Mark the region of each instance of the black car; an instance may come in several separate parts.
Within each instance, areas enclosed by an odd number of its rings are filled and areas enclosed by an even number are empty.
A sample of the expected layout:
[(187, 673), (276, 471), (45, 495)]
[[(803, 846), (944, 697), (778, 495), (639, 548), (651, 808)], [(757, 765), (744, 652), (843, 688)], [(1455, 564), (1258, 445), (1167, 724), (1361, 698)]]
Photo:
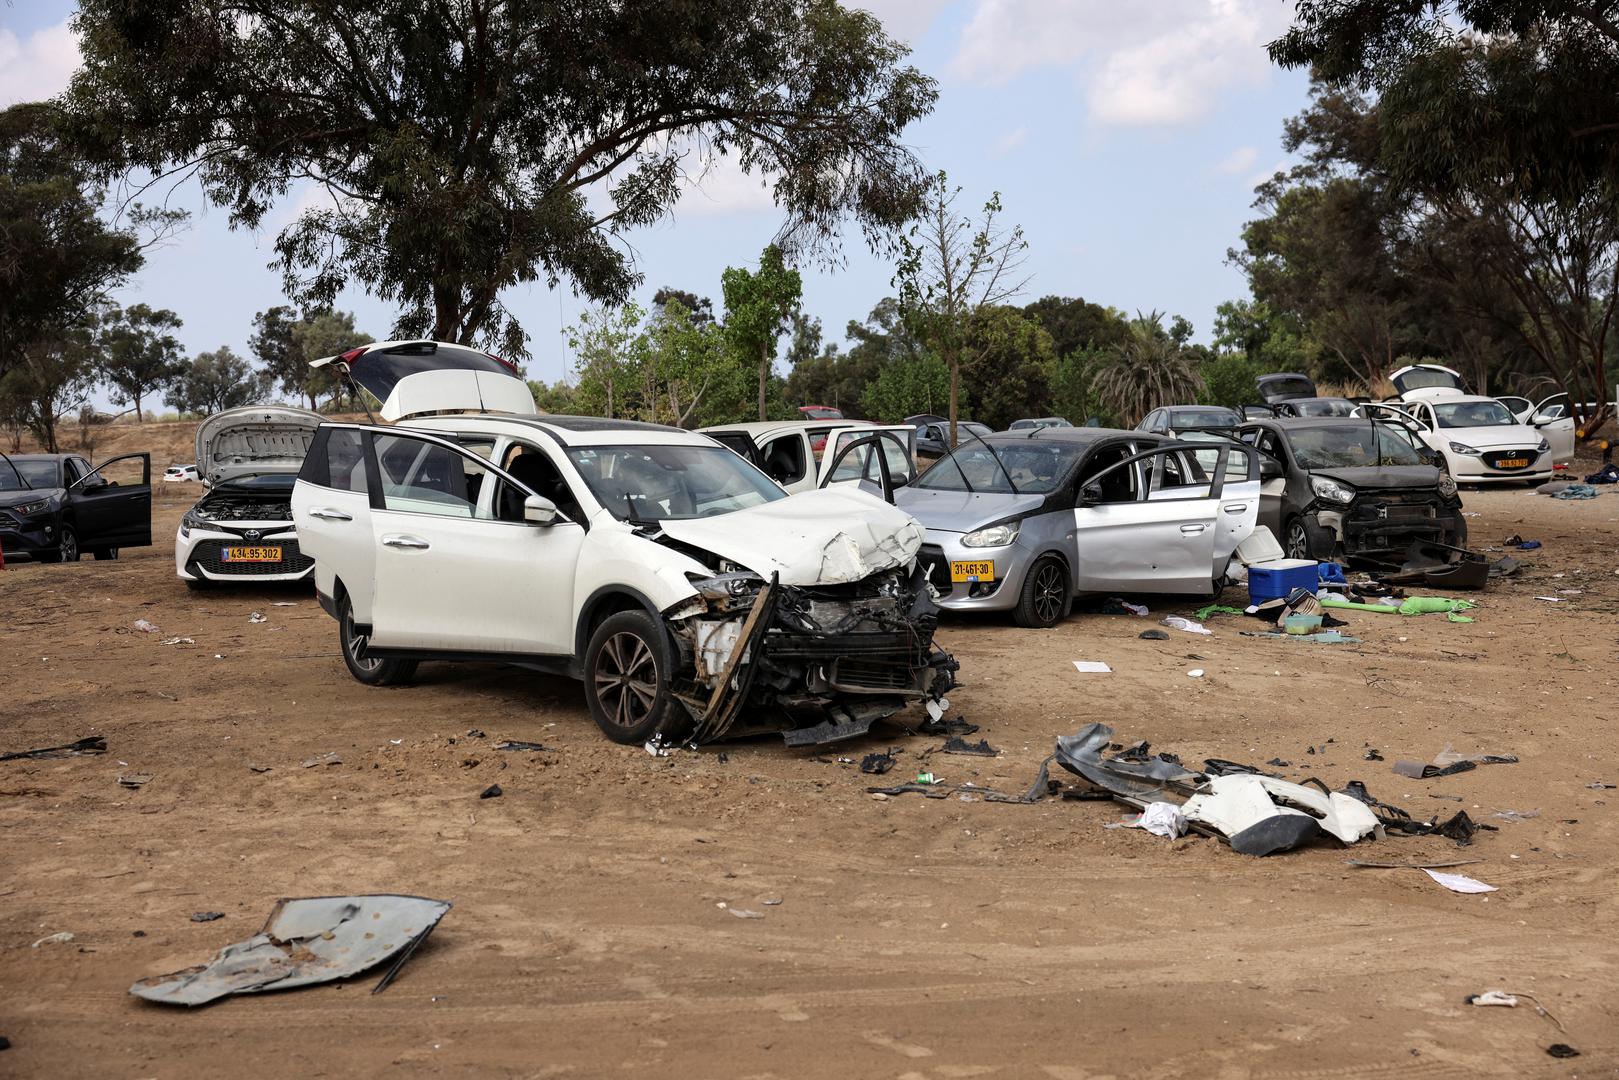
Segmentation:
[[(915, 451), (918, 457), (935, 458), (945, 456), (951, 449), (949, 440), (950, 424), (949, 419), (935, 414), (919, 414), (904, 418), (903, 423), (917, 428)], [(981, 438), (993, 433), (989, 427), (981, 423), (958, 419), (958, 442), (973, 441), (969, 431)]]
[(1152, 411), (1136, 426), (1137, 430), (1172, 436), (1187, 431), (1232, 431), (1242, 422), (1236, 411), (1222, 406), (1179, 405), (1159, 408)]
[(1326, 417), (1249, 422), (1240, 428), (1240, 438), (1262, 451), (1259, 524), (1269, 528), (1291, 558), (1389, 563), (1401, 560), (1412, 541), (1432, 541), (1465, 547), (1467, 530), (1454, 480), (1435, 464), (1431, 453), (1414, 445), (1396, 426), (1365, 419)]
[(27, 555), (44, 562), (77, 561), (86, 550), (99, 559), (116, 559), (120, 548), (151, 545), (151, 510), (150, 455), (142, 453), (116, 457), (94, 467), (83, 457), (70, 454), (35, 454), (11, 456), (0, 454), (0, 547), (6, 555)]
[(1274, 405), (1283, 401), (1317, 397), (1317, 390), (1313, 380), (1306, 375), (1299, 373), (1280, 372), (1259, 376), (1256, 380), (1256, 389), (1261, 401), (1267, 405)]

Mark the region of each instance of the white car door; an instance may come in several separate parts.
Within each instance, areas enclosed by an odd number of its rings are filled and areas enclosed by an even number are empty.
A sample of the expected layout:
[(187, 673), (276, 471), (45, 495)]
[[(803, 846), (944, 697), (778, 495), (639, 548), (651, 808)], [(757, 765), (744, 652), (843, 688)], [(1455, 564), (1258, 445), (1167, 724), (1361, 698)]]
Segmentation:
[(371, 537), (376, 557), (371, 642), (378, 647), (438, 650), (465, 653), (571, 655), (574, 650), (572, 613), (574, 583), (585, 530), (579, 523), (560, 517), (547, 527), (522, 520), (522, 502), (533, 489), (479, 457), (441, 438), (392, 431), (373, 434), (379, 505), (371, 512)]
[(1573, 460), (1576, 443), (1576, 425), (1568, 406), (1569, 398), (1564, 392), (1545, 399), (1535, 406), (1527, 422), (1537, 429), (1550, 445), (1554, 463), (1566, 463)]
[[(1078, 589), (1089, 592), (1205, 593), (1210, 590), (1215, 546), (1219, 528), (1219, 484), (1170, 482), (1186, 479), (1181, 451), (1154, 449), (1130, 457), (1080, 480), (1079, 503), (1074, 512)], [(1257, 515), (1257, 488), (1248, 506)]]
[[(826, 449), (818, 464), (818, 482), (821, 487), (851, 485), (875, 491), (880, 487), (880, 470), (873, 448), (880, 445), (894, 486), (904, 486), (916, 477), (915, 456), (916, 428), (908, 426), (882, 426), (865, 424), (838, 429), (828, 434)], [(879, 436), (880, 444), (867, 443), (844, 453), (855, 441), (868, 436)]]
[(299, 474), (291, 500), (293, 519), (301, 552), (316, 560), (315, 575), (318, 592), (335, 600), (339, 581), (350, 599), (356, 621), (363, 624), (371, 621), (374, 556), (370, 522), (370, 478), (367, 447), (371, 429), (353, 425), (323, 425), (316, 433)]
[(763, 471), (790, 493), (813, 490), (817, 483), (809, 439), (803, 430), (790, 430), (761, 442), (758, 448), (758, 463)]
[[(1182, 455), (1191, 474), (1200, 481), (1220, 477), (1222, 481), (1214, 486), (1211, 495), (1217, 507), (1211, 581), (1223, 575), (1236, 549), (1254, 530), (1257, 525), (1263, 491), (1259, 454), (1248, 447), (1214, 445), (1185, 451)], [(1274, 487), (1278, 480), (1285, 489), (1285, 478), (1278, 477), (1270, 482)]]

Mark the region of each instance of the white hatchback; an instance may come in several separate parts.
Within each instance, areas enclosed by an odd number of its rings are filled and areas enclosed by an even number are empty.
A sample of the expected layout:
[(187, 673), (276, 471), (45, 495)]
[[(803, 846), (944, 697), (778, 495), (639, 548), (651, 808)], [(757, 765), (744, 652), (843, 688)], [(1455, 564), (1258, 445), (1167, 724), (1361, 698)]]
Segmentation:
[(421, 362), (429, 343), (412, 343), (406, 375), (384, 350), (344, 356), (354, 380), (381, 399), (399, 425), (323, 424), (292, 493), (293, 515), (324, 607), (338, 620), (342, 657), (354, 677), (371, 685), (405, 682), (422, 660), (496, 660), (582, 679), (591, 715), (610, 739), (631, 744), (661, 737), (705, 741), (760, 730), (782, 731), (794, 746), (843, 739), (952, 686), (955, 662), (932, 643), (937, 614), (917, 557), (923, 530), (910, 516), (867, 492), (843, 487), (789, 495), (751, 464), (701, 433), (596, 417), (537, 416), (514, 391), (502, 398), (509, 411), (429, 416), (412, 414), (430, 400), (413, 381), (433, 377), (433, 411), (488, 408), (491, 370), (460, 381), (448, 375), (469, 359), (440, 344), (435, 368)]

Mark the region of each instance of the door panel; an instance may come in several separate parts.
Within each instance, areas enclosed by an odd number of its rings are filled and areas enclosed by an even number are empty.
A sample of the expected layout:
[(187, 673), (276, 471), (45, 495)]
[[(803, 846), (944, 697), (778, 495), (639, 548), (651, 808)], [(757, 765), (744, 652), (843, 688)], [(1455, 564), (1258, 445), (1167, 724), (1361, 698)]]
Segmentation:
[(1549, 442), (1554, 463), (1566, 463), (1572, 461), (1575, 453), (1576, 437), (1575, 419), (1568, 413), (1568, 394), (1558, 394), (1537, 404), (1531, 414), (1531, 419), (1539, 417), (1560, 406), (1562, 415), (1551, 423), (1538, 425), (1539, 433)]
[(369, 467), (365, 441), (368, 433), (354, 427), (326, 427), (317, 433), (299, 475), (292, 497), (293, 520), (302, 553), (316, 560), (317, 587), (331, 596), (339, 580), (349, 596), (356, 621), (364, 625), (371, 621), (374, 571), (374, 550), (370, 527)]
[(820, 486), (856, 484), (869, 491), (877, 492), (880, 487), (880, 472), (874, 452), (874, 446), (869, 444), (846, 454), (841, 452), (858, 439), (875, 435), (880, 437), (882, 450), (894, 486), (904, 486), (916, 477), (915, 458), (916, 432), (915, 427), (861, 425), (840, 429), (830, 434), (828, 446), (818, 465)]
[[(1219, 522), (1219, 477), (1215, 478), (1213, 498), (1207, 485), (1189, 484), (1194, 497), (1172, 498), (1156, 478), (1186, 473), (1189, 463), (1180, 450), (1165, 450), (1134, 457), (1082, 480), (1081, 489), (1093, 483), (1103, 488), (1106, 501), (1094, 506), (1079, 506), (1074, 510), (1078, 587), (1091, 592), (1206, 593), (1209, 589)], [(1149, 478), (1160, 485), (1159, 497), (1142, 497)], [(1178, 463), (1162, 462), (1164, 455), (1174, 455)]]
[(151, 545), (151, 512), (152, 504), (150, 454), (122, 455), (104, 462), (80, 480), (68, 493), (74, 509), (81, 551), (102, 547), (138, 547)]

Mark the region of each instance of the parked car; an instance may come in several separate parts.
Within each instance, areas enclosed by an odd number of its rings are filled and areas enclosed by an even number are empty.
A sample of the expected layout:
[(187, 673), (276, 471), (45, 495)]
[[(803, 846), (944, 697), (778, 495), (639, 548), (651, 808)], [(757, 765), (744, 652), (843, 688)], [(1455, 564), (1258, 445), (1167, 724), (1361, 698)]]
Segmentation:
[(1286, 418), (1351, 417), (1357, 415), (1358, 403), (1350, 399), (1338, 397), (1312, 397), (1308, 398), (1287, 399), (1276, 403), (1273, 408), (1274, 415)]
[[(919, 458), (936, 458), (948, 453), (950, 448), (949, 437), (950, 426), (948, 418), (932, 414), (921, 414), (906, 417), (903, 423), (917, 429), (915, 452)], [(993, 433), (985, 424), (958, 419), (958, 440), (963, 443), (972, 441), (970, 433), (983, 437)]]
[(1061, 417), (1036, 418), (1020, 419), (1013, 422), (1007, 430), (1016, 431), (1052, 427), (1070, 427), (1074, 426), (1071, 422)]
[(1324, 417), (1259, 421), (1242, 426), (1239, 437), (1262, 452), (1259, 524), (1271, 530), (1290, 558), (1390, 562), (1400, 560), (1413, 541), (1425, 540), (1458, 546), (1466, 545), (1467, 529), (1455, 480), (1435, 464), (1435, 457), (1392, 425), (1361, 418)]
[(295, 478), (322, 416), (296, 407), (259, 405), (227, 410), (207, 418), (196, 433), (196, 459), (207, 491), (181, 518), (175, 541), (175, 572), (191, 589), (202, 589), (221, 582), (299, 581), (312, 575), (313, 560), (301, 550), (289, 503)]
[(839, 408), (821, 405), (804, 405), (798, 407), (797, 411), (807, 420), (821, 421), (830, 420), (841, 420), (845, 417)]
[(10, 456), (0, 454), (0, 550), (7, 556), (26, 555), (45, 563), (78, 562), (83, 551), (92, 553), (97, 560), (116, 559), (121, 548), (151, 545), (150, 454), (121, 455), (93, 467), (85, 457), (73, 454), (34, 454)]
[(1234, 440), (1205, 443), (1173, 441), (1151, 433), (1086, 427), (999, 434), (964, 443), (896, 495), (896, 504), (916, 517), (928, 531), (921, 558), (946, 610), (1011, 612), (1020, 626), (1049, 627), (1062, 620), (1079, 593), (1153, 593), (1210, 595), (1218, 589), (1236, 547), (1252, 532), (1259, 512), (1259, 454)]
[(1317, 398), (1317, 390), (1313, 381), (1306, 374), (1282, 372), (1263, 375), (1256, 378), (1256, 388), (1261, 402), (1267, 405), (1272, 405), (1286, 400)]
[(166, 468), (163, 477), (163, 482), (177, 482), (198, 481), (200, 477), (196, 464), (184, 464), (182, 465), (171, 465)]
[[(909, 483), (917, 473), (914, 457), (916, 428), (903, 425), (885, 426), (859, 421), (769, 421), (713, 426), (699, 430), (749, 460), (789, 492), (810, 491), (829, 484), (860, 483), (874, 491), (880, 490), (881, 478), (873, 443), (844, 456), (838, 452), (856, 439), (882, 433), (881, 442), (893, 486)], [(838, 462), (836, 475), (831, 471), (834, 460)]]
[[(1551, 418), (1528, 425), (1520, 424), (1504, 404), (1492, 398), (1449, 391), (1402, 401), (1399, 405), (1363, 404), (1362, 414), (1400, 423), (1444, 458), (1446, 470), (1460, 483), (1526, 482), (1534, 485), (1552, 477), (1554, 461), (1572, 459), (1574, 436), (1572, 418)], [(1548, 436), (1555, 434), (1559, 443), (1554, 447)]]
[[(393, 427), (329, 423), (319, 428), (293, 490), (293, 517), (306, 551), (315, 558), (316, 594), (336, 621), (343, 660), (356, 680), (376, 685), (406, 682), (423, 660), (496, 660), (581, 679), (594, 722), (615, 742), (640, 743), (656, 737), (705, 741), (752, 731), (783, 730), (794, 745), (853, 737), (881, 719), (950, 688), (955, 663), (932, 643), (937, 614), (917, 559), (922, 527), (883, 499), (846, 487), (789, 494), (749, 462), (704, 434), (629, 421), (537, 414), (518, 378), (508, 394), (454, 369), (465, 357), (440, 345), (439, 368), (400, 373), (389, 356), (367, 353), (337, 370), (394, 407)], [(486, 409), (492, 396), (508, 403), (504, 412)]]
[(1165, 435), (1177, 435), (1182, 432), (1198, 430), (1234, 431), (1241, 420), (1235, 410), (1219, 406), (1203, 406), (1184, 405), (1159, 408), (1147, 414), (1135, 429)]

